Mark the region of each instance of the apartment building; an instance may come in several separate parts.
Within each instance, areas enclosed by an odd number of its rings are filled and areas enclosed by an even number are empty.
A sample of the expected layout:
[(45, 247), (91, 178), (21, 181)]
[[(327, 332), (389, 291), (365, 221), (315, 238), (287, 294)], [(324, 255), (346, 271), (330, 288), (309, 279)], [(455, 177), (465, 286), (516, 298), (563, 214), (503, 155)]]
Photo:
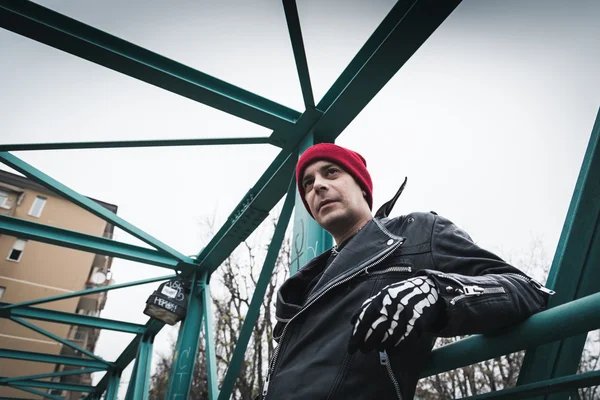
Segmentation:
[[(73, 292), (87, 288), (110, 284), (112, 258), (2, 234), (0, 238), (0, 303), (15, 303)], [(34, 222), (112, 239), (113, 226), (27, 178), (8, 172), (0, 170), (0, 214)], [(26, 327), (0, 317), (0, 348), (57, 355), (81, 356), (78, 352)], [(39, 321), (28, 321), (57, 336), (68, 339), (80, 347), (93, 352), (99, 335), (98, 329)], [(102, 293), (42, 304), (36, 307), (65, 312), (97, 316), (104, 307), (107, 295)], [(0, 377), (26, 376), (53, 372), (67, 367), (60, 365), (0, 358)], [(6, 386), (0, 386), (0, 397), (25, 398), (43, 398)], [(91, 375), (62, 376), (61, 382), (91, 384)], [(81, 398), (81, 393), (52, 391), (52, 395), (71, 400)], [(115, 214), (118, 206), (92, 199)]]

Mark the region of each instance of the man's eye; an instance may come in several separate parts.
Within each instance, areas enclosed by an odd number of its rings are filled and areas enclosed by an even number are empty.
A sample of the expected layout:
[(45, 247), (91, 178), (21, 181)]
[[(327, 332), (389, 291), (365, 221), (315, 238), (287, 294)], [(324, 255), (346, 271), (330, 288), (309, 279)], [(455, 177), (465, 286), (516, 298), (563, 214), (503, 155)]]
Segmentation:
[(327, 173), (328, 175), (332, 175), (340, 171), (336, 168), (331, 168), (329, 169), (328, 169)]
[(313, 181), (311, 180), (306, 180), (305, 182), (304, 180), (303, 186), (305, 189), (312, 185)]

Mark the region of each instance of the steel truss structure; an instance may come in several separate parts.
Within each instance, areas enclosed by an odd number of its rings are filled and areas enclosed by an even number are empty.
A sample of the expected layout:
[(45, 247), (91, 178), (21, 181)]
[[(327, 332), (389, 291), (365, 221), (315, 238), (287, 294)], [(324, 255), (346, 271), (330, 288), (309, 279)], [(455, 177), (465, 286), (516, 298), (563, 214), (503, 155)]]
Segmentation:
[[(180, 95), (273, 130), (268, 138), (233, 138), (20, 144), (0, 144), (0, 161), (40, 184), (150, 245), (150, 249), (0, 215), (0, 233), (158, 266), (179, 272), (192, 283), (188, 316), (182, 324), (177, 342), (175, 364), (176, 380), (172, 375), (167, 397), (174, 400), (188, 398), (201, 329), (205, 332), (209, 395), (212, 400), (230, 398), (263, 297), (297, 199), (293, 172), (299, 153), (314, 142), (333, 142), (358, 114), (459, 4), (461, 0), (410, 0), (398, 1), (323, 98), (315, 105), (295, 0), (282, 0), (306, 110), (299, 112), (215, 78), (34, 3), (24, 0), (0, 0), (0, 26), (6, 29)], [(267, 143), (280, 148), (279, 154), (241, 201), (207, 246), (194, 259), (182, 254), (16, 157), (9, 151), (164, 146), (188, 146)], [(547, 285), (558, 293), (551, 299), (550, 309), (532, 317), (519, 326), (496, 336), (474, 336), (433, 351), (423, 377), (528, 348), (517, 388), (472, 397), (478, 399), (526, 398), (552, 393), (552, 399), (567, 399), (571, 390), (600, 383), (599, 371), (575, 375), (587, 332), (600, 328), (600, 204), (600, 113), (593, 129), (557, 249)], [(94, 317), (44, 310), (35, 306), (43, 303), (169, 279), (176, 275), (172, 274), (157, 278), (93, 289), (16, 304), (0, 303), (0, 315), (76, 350), (87, 357), (69, 357), (0, 349), (0, 357), (5, 358), (76, 366), (82, 369), (32, 376), (0, 377), (0, 383), (50, 399), (59, 398), (46, 392), (52, 389), (86, 392), (88, 399), (116, 399), (122, 372), (131, 362), (135, 363), (125, 399), (148, 399), (153, 339), (164, 323), (151, 319), (143, 325)], [(235, 350), (220, 389), (217, 380), (208, 282), (211, 275), (236, 247), (254, 231), (285, 194), (285, 201)], [(29, 322), (23, 318), (127, 332), (136, 336), (116, 360), (108, 361)], [(331, 238), (321, 230), (300, 206), (295, 213), (295, 237), (300, 235), (318, 254), (331, 245)], [(106, 370), (105, 377), (95, 386), (73, 385), (41, 380), (46, 378)], [(297, 248), (293, 270), (313, 256)]]

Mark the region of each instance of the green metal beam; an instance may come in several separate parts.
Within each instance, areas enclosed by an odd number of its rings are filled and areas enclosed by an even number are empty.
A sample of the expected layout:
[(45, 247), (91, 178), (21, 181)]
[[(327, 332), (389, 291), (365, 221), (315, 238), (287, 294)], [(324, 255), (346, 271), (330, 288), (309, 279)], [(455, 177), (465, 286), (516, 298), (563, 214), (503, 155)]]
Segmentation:
[(600, 292), (592, 295), (555, 307), (532, 316), (520, 324), (501, 333), (493, 335), (475, 335), (443, 347), (433, 350), (429, 359), (420, 377), (426, 377), (518, 351), (597, 329), (600, 329)]
[(271, 129), (284, 128), (293, 124), (301, 113), (291, 109), (150, 51), (29, 1), (19, 0), (1, 0), (0, 5), (0, 25), (6, 29), (151, 84), (212, 107)]
[[(18, 398), (10, 397), (0, 397), (0, 400), (35, 400), (33, 399)], [(63, 400), (62, 398), (61, 400)]]
[(140, 342), (136, 360), (137, 368), (130, 378), (130, 386), (133, 382), (133, 391), (132, 400), (146, 400), (148, 399), (151, 376), (150, 372), (151, 370), (152, 349), (153, 337), (148, 336), (144, 336)]
[(112, 365), (102, 358), (85, 349), (84, 349), (69, 341), (51, 333), (29, 322), (16, 317), (12, 317), (9, 319), (36, 332), (47, 337), (56, 341), (81, 353), (86, 355), (91, 358), (103, 363), (107, 365)]
[(87, 234), (56, 227), (37, 223), (14, 217), (0, 215), (0, 233), (18, 237), (89, 252), (121, 258), (143, 263), (176, 270), (191, 270), (195, 268), (191, 258), (185, 263), (169, 255), (159, 251), (142, 247), (116, 241), (102, 237)]
[(86, 392), (92, 392), (95, 388), (92, 386), (66, 383), (46, 381), (24, 380), (26, 381), (16, 381), (10, 382), (9, 386), (14, 387), (33, 387), (53, 390), (52, 389), (69, 391)]
[(586, 373), (557, 378), (540, 382), (494, 392), (468, 397), (463, 400), (492, 400), (508, 399), (513, 400), (530, 398), (534, 396), (552, 393), (562, 392), (568, 396), (568, 391), (575, 388), (579, 388), (593, 386), (600, 384), (600, 371), (594, 371)]
[(283, 5), (294, 56), (302, 92), (304, 101), (305, 108), (315, 108), (315, 102), (311, 85), (310, 77), (306, 55), (303, 41), (299, 17), (295, 0), (283, 0)]
[[(546, 285), (557, 292), (549, 301), (550, 308), (600, 290), (600, 221), (600, 111), (599, 111), (593, 128), (580, 171)], [(576, 372), (585, 342), (586, 334), (567, 340), (528, 350), (519, 376), (518, 385), (545, 380), (563, 375), (569, 375)]]
[(213, 138), (191, 139), (148, 140), (122, 141), (105, 141), (83, 142), (36, 143), (12, 144), (0, 144), (0, 152), (17, 151), (50, 150), (92, 149), (115, 148), (165, 147), (186, 146), (227, 145), (256, 144), (270, 144), (270, 137), (249, 137), (247, 138)]
[(288, 187), (286, 199), (270, 244), (267, 253), (266, 257), (249, 306), (232, 356), (225, 376), (222, 382), (218, 400), (225, 400), (230, 398), (242, 364), (247, 348), (248, 344), (261, 309), (266, 291), (270, 282), (275, 264), (277, 260), (294, 207), (295, 194), (296, 190), (295, 179), (292, 179)]
[(15, 386), (12, 388), (16, 389), (40, 396), (47, 399), (54, 400), (64, 400), (63, 397), (55, 396), (48, 393), (41, 392), (34, 389), (20, 386)]
[(5, 349), (0, 349), (0, 358), (14, 359), (26, 361), (40, 362), (58, 364), (71, 365), (102, 370), (107, 370), (107, 365), (98, 361), (76, 357), (52, 355), (49, 354), (30, 352)]
[[(184, 263), (192, 263), (191, 259), (131, 224), (87, 197), (81, 195), (8, 152), (0, 152), (0, 161), (36, 182), (60, 195), (93, 214), (130, 234), (166, 254)], [(2, 3), (0, 3), (0, 22), (2, 13)], [(16, 3), (25, 3), (21, 1), (13, 1)], [(26, 3), (39, 7), (33, 3)]]
[[(99, 329), (105, 329), (135, 334), (139, 334), (144, 333), (145, 329), (144, 325), (115, 320), (57, 311), (32, 307), (18, 307), (20, 308), (0, 309), (0, 318), (8, 318), (17, 317), (44, 321), (61, 324), (84, 326)], [(0, 306), (9, 304), (11, 303), (0, 303)]]
[(178, 340), (170, 372), (169, 387), (167, 399), (179, 400), (188, 399), (193, 378), (194, 367), (196, 362), (199, 342), (199, 338), (204, 317), (210, 317), (204, 315), (204, 309), (203, 302), (204, 296), (203, 292), (209, 289), (205, 286), (206, 278), (201, 278), (194, 274), (191, 284), (187, 314), (185, 320), (181, 323)]
[(214, 337), (211, 306), (212, 302), (210, 287), (206, 281), (206, 274), (205, 278), (202, 303), (204, 308), (204, 328), (205, 346), (207, 373), (207, 377), (209, 400), (216, 400), (219, 394), (218, 379), (218, 372), (216, 362), (216, 343)]
[(95, 368), (83, 368), (85, 369), (74, 370), (60, 371), (49, 373), (32, 375), (0, 378), (0, 383), (9, 383), (13, 381), (22, 381), (29, 380), (50, 378), (66, 376), (75, 375), (86, 374), (90, 374), (102, 370)]
[[(290, 276), (295, 274), (298, 270), (313, 258), (322, 253), (333, 245), (333, 237), (325, 230), (309, 215), (297, 190), (294, 190), (295, 206), (293, 232), (291, 247), (292, 252), (290, 266)], [(312, 132), (305, 137), (299, 148), (299, 155), (309, 147), (314, 144), (314, 138)]]
[(382, 22), (319, 103), (317, 109), (324, 111), (324, 115), (314, 127), (317, 142), (334, 142), (335, 139), (376, 95), (455, 9), (462, 0), (450, 0), (441, 2), (437, 0), (410, 0), (408, 1), (398, 1)]
[(71, 298), (93, 294), (123, 288), (151, 283), (160, 281), (169, 280), (176, 277), (176, 274), (172, 274), (164, 276), (119, 284), (98, 287), (65, 294), (27, 301), (19, 303), (15, 303), (3, 306), (0, 306), (0, 310), (26, 306), (31, 306), (51, 302), (63, 300)]
[(211, 274), (223, 262), (232, 251), (252, 233), (269, 214), (269, 212), (283, 196), (288, 185), (294, 169), (297, 158), (282, 150), (254, 187), (249, 191), (231, 214), (227, 221), (197, 257), (197, 262), (201, 269), (208, 268)]
[(121, 373), (115, 371), (110, 373), (106, 374), (109, 375), (109, 382), (106, 393), (105, 400), (118, 400), (118, 391), (120, 383)]

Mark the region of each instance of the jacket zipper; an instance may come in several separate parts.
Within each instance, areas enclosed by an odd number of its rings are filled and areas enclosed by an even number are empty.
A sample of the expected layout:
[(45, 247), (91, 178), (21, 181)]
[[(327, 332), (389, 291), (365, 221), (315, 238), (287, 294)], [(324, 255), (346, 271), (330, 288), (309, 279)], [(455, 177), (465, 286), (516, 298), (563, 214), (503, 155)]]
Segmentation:
[(364, 270), (367, 275), (376, 275), (383, 274), (391, 272), (404, 272), (408, 273), (412, 272), (412, 268), (409, 266), (392, 266), (394, 267), (390, 267), (383, 270), (379, 270), (371, 272), (368, 271), (368, 268)]
[(266, 380), (264, 385), (261, 399), (265, 400), (268, 392), (268, 387), (271, 375), (275, 372), (275, 368), (280, 348), (283, 343), (284, 337), (288, 327), (294, 319), (307, 309), (325, 294), (334, 288), (348, 281), (365, 272), (370, 267), (377, 265), (383, 261), (397, 249), (404, 241), (400, 239), (397, 244), (388, 250), (388, 253), (379, 259), (368, 265), (363, 270), (362, 268), (355, 273), (337, 282), (322, 292), (318, 296), (313, 299), (294, 315), (286, 324), (279, 339), (280, 345), (277, 346), (270, 364)]
[(391, 365), (390, 358), (385, 350), (380, 353), (380, 363), (385, 366), (386, 370), (391, 381), (395, 389), (398, 400), (404, 400), (401, 393), (399, 384), (393, 372)]
[(528, 283), (534, 287), (537, 290), (543, 293), (550, 295), (554, 295), (555, 291), (552, 290), (547, 288), (535, 279), (518, 274), (514, 273), (505, 273), (504, 275), (510, 276), (515, 278), (520, 279)]
[(450, 305), (455, 305), (457, 301), (467, 297), (474, 296), (478, 296), (484, 294), (498, 294), (505, 293), (505, 289), (501, 286), (489, 287), (484, 288), (476, 285), (466, 285), (457, 279), (443, 273), (438, 273), (437, 276), (450, 280), (458, 284), (462, 288), (455, 288), (455, 291), (462, 293), (458, 296), (457, 296), (450, 300)]
[(494, 287), (484, 288), (477, 286), (464, 286), (466, 292), (458, 296), (457, 296), (450, 300), (450, 305), (455, 305), (456, 303), (464, 298), (472, 296), (478, 296), (484, 294), (499, 294), (506, 293), (504, 287)]

